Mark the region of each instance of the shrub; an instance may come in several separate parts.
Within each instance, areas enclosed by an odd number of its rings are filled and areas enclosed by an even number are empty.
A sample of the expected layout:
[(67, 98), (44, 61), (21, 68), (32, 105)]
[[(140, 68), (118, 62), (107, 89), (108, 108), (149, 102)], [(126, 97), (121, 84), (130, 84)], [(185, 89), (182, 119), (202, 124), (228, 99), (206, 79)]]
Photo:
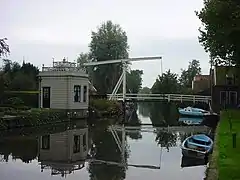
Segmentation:
[(8, 99), (8, 103), (15, 106), (19, 106), (24, 104), (24, 102), (21, 98), (15, 97), (10, 98)]

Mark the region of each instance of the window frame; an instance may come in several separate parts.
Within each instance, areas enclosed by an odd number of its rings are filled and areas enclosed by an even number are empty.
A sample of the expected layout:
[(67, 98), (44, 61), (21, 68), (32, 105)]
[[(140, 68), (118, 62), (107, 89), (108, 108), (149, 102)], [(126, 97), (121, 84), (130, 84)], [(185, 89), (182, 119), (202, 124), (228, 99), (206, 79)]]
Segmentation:
[(81, 85), (74, 85), (74, 102), (81, 102), (81, 96), (82, 90), (81, 89)]

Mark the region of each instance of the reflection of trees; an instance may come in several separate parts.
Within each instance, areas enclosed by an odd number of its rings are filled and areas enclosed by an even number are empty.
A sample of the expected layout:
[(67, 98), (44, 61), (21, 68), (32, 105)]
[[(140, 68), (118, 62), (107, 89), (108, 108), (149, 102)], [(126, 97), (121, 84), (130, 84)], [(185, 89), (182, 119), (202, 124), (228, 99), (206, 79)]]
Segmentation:
[[(121, 153), (111, 133), (105, 129), (95, 127), (97, 128), (91, 129), (91, 137), (96, 150), (93, 151), (92, 157), (96, 159), (107, 161), (122, 162), (122, 158)], [(91, 163), (90, 162), (89, 167), (90, 178), (93, 180), (97, 179), (98, 180), (108, 180), (117, 179), (115, 180), (123, 179), (125, 178), (125, 174), (126, 168), (114, 165), (99, 164)], [(125, 161), (126, 161), (128, 154), (126, 149), (125, 154)], [(121, 141), (122, 141), (122, 137), (120, 132), (118, 135), (120, 140)]]
[[(141, 127), (139, 127), (139, 130), (135, 130), (131, 132), (126, 132), (126, 136), (127, 135), (132, 139), (137, 139), (135, 140), (143, 138), (142, 137), (141, 131)], [(133, 126), (137, 124), (141, 124), (141, 123), (140, 119), (139, 119), (136, 111), (133, 111), (132, 114), (131, 118), (129, 119), (129, 123), (127, 123), (131, 126), (132, 124)]]
[(155, 103), (151, 103), (149, 107), (150, 107), (150, 118), (153, 124), (158, 125), (177, 125), (178, 121), (178, 114), (176, 105), (172, 103), (164, 102), (153, 102)]
[(138, 109), (140, 114), (144, 117), (149, 117), (150, 116), (150, 112), (149, 105), (151, 103), (145, 102), (146, 103), (142, 102), (144, 103), (139, 103), (139, 108)]
[(163, 147), (167, 147), (166, 148), (169, 152), (169, 147), (173, 147), (176, 146), (177, 138), (177, 134), (170, 132), (160, 131), (155, 132), (157, 133), (157, 135), (155, 139), (155, 140), (159, 146), (160, 144), (162, 148)]
[(9, 138), (4, 139), (0, 140), (0, 155), (1, 153), (4, 157), (4, 160), (7, 162), (9, 158), (9, 155), (12, 155), (12, 158), (15, 159), (21, 159), (23, 162), (28, 163), (35, 159), (37, 157), (38, 147), (38, 142), (36, 138), (32, 137), (21, 137), (21, 136), (19, 137), (14, 139), (14, 138), (9, 139)]

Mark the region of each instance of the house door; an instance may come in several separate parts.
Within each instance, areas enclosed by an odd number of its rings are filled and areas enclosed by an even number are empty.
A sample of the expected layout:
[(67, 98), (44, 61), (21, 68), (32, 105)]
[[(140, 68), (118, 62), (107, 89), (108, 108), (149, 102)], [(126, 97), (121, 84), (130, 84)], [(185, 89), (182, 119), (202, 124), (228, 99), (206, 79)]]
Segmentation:
[(50, 108), (50, 87), (44, 87), (42, 88), (43, 96), (43, 108)]
[(237, 92), (235, 91), (229, 91), (229, 104), (233, 106), (236, 106), (238, 103)]

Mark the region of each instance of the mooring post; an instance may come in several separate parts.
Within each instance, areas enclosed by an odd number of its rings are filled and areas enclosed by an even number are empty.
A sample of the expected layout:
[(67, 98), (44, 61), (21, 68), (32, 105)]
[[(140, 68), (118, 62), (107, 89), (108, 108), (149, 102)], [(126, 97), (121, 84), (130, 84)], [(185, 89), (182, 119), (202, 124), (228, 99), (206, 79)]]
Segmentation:
[(236, 148), (237, 144), (236, 139), (237, 133), (232, 133), (232, 138), (233, 148)]

